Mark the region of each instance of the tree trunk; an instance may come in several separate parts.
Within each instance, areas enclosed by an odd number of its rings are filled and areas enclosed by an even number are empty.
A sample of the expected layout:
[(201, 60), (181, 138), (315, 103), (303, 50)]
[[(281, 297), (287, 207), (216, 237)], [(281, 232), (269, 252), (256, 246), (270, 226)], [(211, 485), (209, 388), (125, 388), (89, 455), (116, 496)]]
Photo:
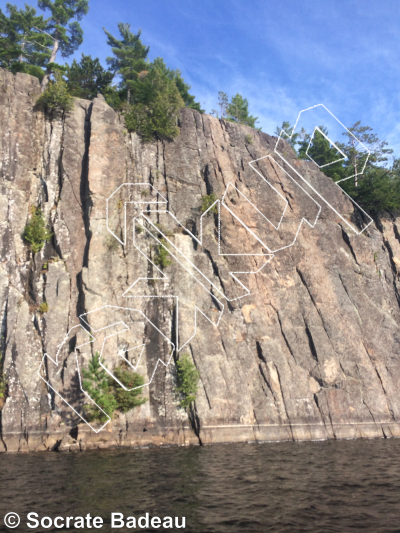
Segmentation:
[[(59, 40), (55, 39), (49, 63), (51, 63), (55, 62), (57, 53), (59, 48)], [(50, 72), (49, 68), (48, 68), (44, 77), (41, 83), (41, 92), (45, 91), (48, 85), (50, 77), (51, 72)]]
[(23, 61), (23, 53), (25, 46), (25, 41), (23, 41), (22, 44), (22, 51), (19, 57), (19, 62), (22, 63)]

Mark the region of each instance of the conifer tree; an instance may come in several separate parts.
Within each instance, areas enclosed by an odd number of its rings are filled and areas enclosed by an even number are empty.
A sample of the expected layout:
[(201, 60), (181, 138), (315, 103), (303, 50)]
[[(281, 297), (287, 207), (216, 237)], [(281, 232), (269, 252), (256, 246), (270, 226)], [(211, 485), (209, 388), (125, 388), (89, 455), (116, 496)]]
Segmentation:
[(49, 10), (51, 14), (47, 21), (46, 34), (51, 38), (53, 42), (47, 70), (42, 82), (42, 92), (46, 89), (50, 78), (52, 65), (56, 60), (59, 50), (64, 58), (69, 56), (75, 52), (83, 41), (83, 31), (78, 21), (89, 11), (89, 0), (38, 0), (38, 7), (43, 10)]
[[(345, 175), (349, 176), (354, 175), (354, 186), (357, 187), (359, 181), (362, 177), (358, 175), (361, 174), (365, 164), (370, 167), (377, 163), (381, 166), (385, 166), (388, 160), (388, 155), (392, 154), (393, 150), (385, 147), (389, 144), (379, 139), (376, 134), (372, 133), (373, 129), (368, 126), (362, 126), (360, 121), (358, 121), (350, 127), (343, 134), (347, 139), (347, 143), (337, 143), (339, 147), (346, 155), (348, 159), (345, 164)], [(364, 147), (370, 152), (369, 157)]]
[(198, 102), (195, 102), (195, 97), (189, 93), (191, 86), (185, 82), (179, 69), (172, 69), (168, 68), (162, 58), (158, 57), (153, 61), (152, 66), (158, 69), (166, 76), (171, 80), (173, 80), (183, 100), (185, 106), (196, 110), (201, 113), (205, 113)]
[[(135, 131), (141, 136), (143, 141), (149, 141), (155, 138), (173, 138), (179, 134), (177, 123), (179, 108), (186, 106), (177, 87), (176, 79), (180, 73), (167, 68), (163, 60), (160, 57), (149, 63), (147, 57), (150, 48), (143, 45), (140, 38), (141, 32), (133, 34), (130, 29), (130, 25), (119, 23), (118, 27), (122, 39), (117, 39), (104, 29), (108, 38), (108, 43), (112, 48), (114, 56), (107, 58), (111, 71), (121, 77), (120, 90), (127, 100), (125, 107), (125, 122), (129, 131)], [(188, 85), (182, 90), (188, 90)], [(114, 99), (116, 95), (111, 95)]]
[(42, 78), (44, 74), (42, 68), (48, 61), (50, 57), (50, 53), (48, 46), (52, 43), (52, 39), (44, 32), (48, 22), (42, 16), (38, 16), (35, 9), (25, 4), (25, 9), (19, 9), (15, 6), (8, 3), (6, 9), (9, 15), (8, 18), (0, 9), (0, 66), (9, 69), (14, 72), (25, 72), (36, 76)]
[(257, 121), (257, 117), (249, 115), (248, 106), (249, 104), (247, 99), (242, 97), (238, 92), (233, 98), (232, 96), (231, 102), (227, 105), (226, 110), (227, 118), (229, 121), (236, 122), (240, 124), (245, 124), (253, 128), (254, 128)]
[(114, 57), (108, 57), (107, 62), (113, 75), (117, 74), (121, 77), (120, 88), (126, 92), (128, 105), (131, 99), (131, 93), (135, 84), (139, 79), (139, 73), (145, 73), (148, 66), (147, 56), (150, 48), (143, 45), (140, 38), (141, 34), (141, 29), (137, 34), (133, 34), (130, 29), (130, 24), (119, 23), (118, 28), (122, 39), (118, 39), (103, 28), (108, 38), (107, 44), (111, 47)]
[(92, 59), (90, 55), (83, 55), (79, 64), (75, 59), (67, 69), (67, 75), (68, 79), (67, 84), (69, 92), (72, 96), (91, 100), (96, 97), (98, 93), (105, 93), (113, 78), (113, 74), (111, 72), (107, 72), (101, 65), (98, 58)]
[(311, 136), (303, 131), (299, 135), (302, 140), (298, 143), (299, 147), (298, 153), (300, 159), (312, 159), (326, 175), (337, 181), (343, 178), (344, 174), (343, 161), (343, 156), (337, 149), (333, 147), (328, 139), (329, 137), (329, 132), (324, 126), (320, 126), (314, 132), (312, 140), (310, 145)]
[(296, 150), (296, 146), (298, 143), (299, 136), (300, 134), (299, 133), (295, 133), (292, 135), (293, 128), (290, 123), (291, 122), (285, 121), (284, 120), (281, 127), (277, 126), (276, 130), (275, 131), (275, 135), (284, 139), (289, 143), (294, 150)]

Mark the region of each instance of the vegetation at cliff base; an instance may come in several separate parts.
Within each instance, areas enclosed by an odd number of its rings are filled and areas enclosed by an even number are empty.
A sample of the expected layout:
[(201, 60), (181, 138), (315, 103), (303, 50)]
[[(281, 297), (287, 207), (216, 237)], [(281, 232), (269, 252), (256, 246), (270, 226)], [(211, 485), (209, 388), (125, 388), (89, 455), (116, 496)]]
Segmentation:
[[(108, 420), (107, 414), (111, 419), (116, 410), (125, 413), (137, 406), (144, 404), (147, 398), (140, 398), (142, 390), (138, 388), (131, 391), (127, 391), (116, 382), (104, 369), (100, 364), (100, 355), (97, 351), (92, 357), (87, 369), (83, 369), (83, 380), (82, 384), (83, 388), (91, 398), (104, 412), (103, 414), (96, 406), (89, 404), (85, 405), (85, 411), (86, 415), (90, 421), (95, 421), (104, 422)], [(130, 388), (141, 387), (144, 383), (143, 377), (139, 374), (132, 372), (121, 367), (116, 367), (113, 371), (115, 376), (125, 387)]]
[(123, 388), (113, 379), (109, 379), (109, 384), (113, 391), (117, 405), (117, 409), (124, 413), (125, 413), (136, 407), (145, 403), (147, 398), (141, 398), (140, 395), (142, 391), (138, 387), (142, 387), (144, 384), (144, 379), (140, 374), (132, 372), (121, 367), (116, 367), (113, 372), (118, 381), (123, 384), (126, 388), (135, 390), (127, 391)]
[(175, 390), (182, 396), (180, 403), (181, 407), (185, 408), (189, 407), (191, 403), (195, 401), (198, 388), (198, 382), (200, 376), (196, 367), (193, 363), (190, 355), (186, 353), (181, 356), (176, 362), (178, 384)]
[(24, 229), (22, 236), (25, 241), (30, 245), (32, 252), (36, 253), (40, 251), (44, 247), (45, 243), (49, 241), (52, 235), (51, 232), (47, 229), (46, 225), (41, 209), (32, 207), (30, 220)]

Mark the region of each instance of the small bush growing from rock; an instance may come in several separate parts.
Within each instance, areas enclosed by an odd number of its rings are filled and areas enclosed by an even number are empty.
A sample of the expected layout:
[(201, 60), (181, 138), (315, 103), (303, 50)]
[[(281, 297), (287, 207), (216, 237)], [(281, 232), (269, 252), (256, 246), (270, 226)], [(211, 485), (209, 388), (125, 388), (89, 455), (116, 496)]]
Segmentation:
[[(104, 422), (108, 420), (107, 416), (112, 417), (115, 411), (118, 410), (124, 413), (146, 402), (146, 398), (139, 398), (142, 389), (138, 389), (131, 391), (125, 391), (104, 369), (100, 364), (100, 355), (97, 351), (88, 365), (88, 370), (83, 369), (83, 387), (92, 399), (106, 414), (103, 413), (91, 404), (84, 407), (89, 421), (96, 421)], [(136, 373), (126, 370), (121, 367), (116, 367), (113, 372), (119, 381), (129, 388), (139, 387), (144, 384), (144, 380), (142, 376)]]
[(136, 388), (144, 385), (144, 378), (139, 374), (126, 370), (121, 367), (114, 368), (114, 375), (123, 385), (129, 389), (135, 389), (128, 391), (124, 390), (113, 378), (109, 377), (109, 384), (113, 391), (117, 405), (117, 409), (124, 413), (125, 413), (137, 406), (144, 404), (146, 402), (146, 398), (139, 397), (142, 392), (140, 388)]
[(188, 353), (182, 355), (176, 363), (177, 369), (178, 384), (175, 390), (180, 393), (183, 397), (179, 404), (185, 408), (189, 407), (192, 402), (196, 400), (196, 394), (198, 390), (198, 386), (199, 374)]
[(168, 252), (167, 247), (168, 249), (168, 244), (166, 240), (164, 239), (160, 239), (161, 244), (156, 247), (156, 255), (154, 259), (154, 263), (158, 266), (159, 266), (163, 269), (171, 265), (172, 261)]
[(41, 303), (38, 309), (39, 313), (42, 314), (47, 313), (49, 309), (48, 303), (45, 301)]
[(114, 251), (118, 250), (119, 244), (119, 243), (113, 236), (109, 235), (105, 240), (105, 245), (108, 249), (110, 251)]
[(24, 227), (23, 238), (30, 246), (32, 251), (35, 253), (39, 252), (43, 247), (45, 243), (49, 241), (52, 235), (46, 227), (46, 226), (41, 209), (37, 208), (32, 208), (31, 213), (31, 218), (28, 224)]
[(45, 91), (40, 96), (37, 101), (37, 106), (43, 106), (50, 111), (59, 110), (67, 112), (73, 108), (73, 99), (69, 93), (67, 84), (64, 80), (61, 72), (55, 73), (55, 81), (50, 83)]
[[(211, 193), (211, 194), (203, 196), (202, 197), (202, 201), (201, 210), (203, 213), (207, 211), (216, 201), (217, 197), (215, 193)], [(208, 214), (217, 214), (218, 212), (218, 207), (219, 206), (215, 205), (208, 212)]]

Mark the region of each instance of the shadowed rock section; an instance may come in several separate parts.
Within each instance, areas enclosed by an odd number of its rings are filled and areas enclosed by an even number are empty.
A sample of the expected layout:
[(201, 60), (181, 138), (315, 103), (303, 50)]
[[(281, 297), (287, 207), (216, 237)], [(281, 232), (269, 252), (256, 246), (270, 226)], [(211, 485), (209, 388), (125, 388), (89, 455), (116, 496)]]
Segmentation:
[[(92, 432), (44, 383), (36, 373), (45, 352), (53, 357), (67, 332), (80, 323), (79, 315), (108, 305), (104, 320), (110, 324), (116, 322), (113, 306), (139, 309), (163, 334), (149, 333), (146, 323), (135, 318), (135, 338), (143, 339), (145, 348), (137, 369), (147, 379), (159, 357), (167, 358), (168, 348), (163, 335), (175, 343), (176, 307), (171, 296), (179, 283), (179, 294), (191, 310), (194, 288), (181, 277), (174, 263), (165, 269), (168, 279), (140, 285), (143, 298), (127, 299), (122, 296), (137, 278), (151, 278), (151, 264), (132, 246), (132, 223), (125, 246), (112, 239), (106, 228), (106, 199), (123, 183), (150, 183), (168, 202), (168, 209), (190, 232), (199, 235), (202, 197), (213, 192), (220, 199), (231, 182), (225, 202), (257, 237), (264, 236), (276, 250), (292, 242), (301, 217), (315, 218), (317, 196), (296, 193), (296, 186), (281, 169), (291, 172), (274, 153), (275, 137), (183, 108), (179, 119), (180, 135), (177, 139), (143, 145), (137, 135), (126, 133), (122, 119), (100, 97), (91, 102), (77, 99), (70, 114), (47, 116), (33, 107), (40, 90), (37, 78), (0, 70), (0, 306), (1, 346), (9, 393), (1, 412), (0, 451), (11, 451), (175, 444), (400, 436), (400, 320), (399, 297), (400, 241), (398, 219), (387, 216), (358, 237), (324, 204), (314, 229), (304, 223), (294, 245), (279, 251), (257, 275), (241, 275), (240, 279), (252, 294), (227, 303), (217, 328), (200, 316), (196, 335), (187, 346), (201, 376), (195, 406), (188, 414), (178, 406), (175, 365), (159, 366), (151, 385), (142, 391), (149, 401), (129, 413), (119, 415), (98, 434)], [(164, 226), (176, 246), (227, 296), (239, 290), (229, 272), (253, 272), (260, 269), (268, 252), (227, 209), (222, 214), (221, 250), (225, 253), (260, 255), (219, 256), (217, 216), (205, 217), (202, 247), (170, 217), (150, 212), (151, 220)], [(74, 348), (83, 341), (72, 337), (57, 369), (49, 365), (45, 377), (68, 393), (75, 406), (83, 402), (78, 390)], [(326, 196), (332, 195), (341, 212), (352, 217), (353, 205), (312, 162), (298, 161), (287, 143), (285, 158)], [(40, 205), (53, 234), (52, 240), (34, 258), (21, 237), (31, 205)], [(259, 170), (287, 202), (287, 218), (279, 232), (250, 206), (243, 196), (277, 223), (285, 203), (247, 163), (268, 155), (272, 158), (259, 165)], [(116, 336), (105, 346), (107, 362), (112, 369), (127, 349), (126, 338)], [(82, 361), (87, 361), (95, 349), (89, 345), (79, 352)], [(212, 313), (212, 300), (202, 296), (201, 305)], [(45, 300), (49, 311), (40, 315), (38, 307)], [(133, 205), (127, 221), (137, 214)], [(147, 254), (153, 254), (149, 238)]]

